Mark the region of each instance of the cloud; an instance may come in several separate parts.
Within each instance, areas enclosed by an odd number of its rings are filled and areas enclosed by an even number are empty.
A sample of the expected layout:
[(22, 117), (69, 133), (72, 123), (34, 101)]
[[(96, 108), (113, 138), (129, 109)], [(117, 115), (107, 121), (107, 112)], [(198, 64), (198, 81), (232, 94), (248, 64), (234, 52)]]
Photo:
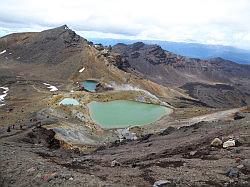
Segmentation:
[(0, 11), (0, 34), (10, 31), (27, 31), (25, 30), (35, 31), (58, 26), (64, 24), (68, 25), (84, 36), (92, 37), (108, 37), (138, 39), (152, 39), (178, 41), (194, 41), (202, 43), (222, 44), (235, 46), (250, 49), (249, 35), (250, 35), (250, 0), (151, 0), (125, 0), (74, 0), (70, 1), (66, 0), (9, 0), (1, 2)]

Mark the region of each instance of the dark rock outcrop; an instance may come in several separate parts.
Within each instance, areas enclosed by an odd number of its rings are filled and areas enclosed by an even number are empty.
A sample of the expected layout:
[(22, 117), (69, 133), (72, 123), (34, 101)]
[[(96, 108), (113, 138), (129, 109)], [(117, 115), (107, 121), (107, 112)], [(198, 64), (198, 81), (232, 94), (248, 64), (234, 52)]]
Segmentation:
[(48, 130), (42, 127), (37, 127), (27, 134), (27, 136), (23, 138), (23, 141), (29, 143), (36, 144), (40, 144), (44, 146), (52, 149), (56, 149), (60, 148), (60, 144), (59, 140), (55, 139), (55, 132), (52, 130)]

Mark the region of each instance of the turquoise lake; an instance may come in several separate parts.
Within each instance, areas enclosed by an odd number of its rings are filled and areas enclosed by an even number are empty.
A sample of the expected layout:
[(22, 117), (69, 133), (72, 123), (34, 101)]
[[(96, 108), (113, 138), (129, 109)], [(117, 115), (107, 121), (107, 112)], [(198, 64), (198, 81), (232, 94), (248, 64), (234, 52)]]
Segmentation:
[(65, 98), (58, 103), (61, 105), (79, 105), (80, 104), (76, 99), (70, 98)]
[(163, 116), (170, 113), (172, 109), (162, 106), (153, 104), (149, 104), (132, 101), (124, 100), (114, 100), (116, 101), (104, 102), (98, 102), (94, 101), (88, 104), (88, 106), (92, 120), (103, 128), (105, 129), (118, 128), (123, 128), (131, 126), (139, 126), (149, 124), (157, 120)]
[(99, 83), (97, 81), (91, 80), (88, 80), (81, 82), (81, 84), (84, 88), (84, 89), (91, 92), (95, 92), (96, 88), (96, 87)]

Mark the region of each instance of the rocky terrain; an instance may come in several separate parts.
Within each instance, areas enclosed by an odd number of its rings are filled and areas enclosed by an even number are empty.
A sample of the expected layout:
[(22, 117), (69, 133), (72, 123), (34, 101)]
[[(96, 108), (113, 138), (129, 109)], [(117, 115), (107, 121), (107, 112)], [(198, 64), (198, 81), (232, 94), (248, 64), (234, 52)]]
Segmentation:
[(243, 106), (247, 105), (248, 102), (249, 104), (249, 96), (248, 91), (244, 90), (237, 89), (237, 87), (229, 85), (230, 84), (216, 84), (212, 85), (200, 83), (194, 82), (196, 83), (188, 83), (184, 84), (181, 88), (187, 90), (187, 93), (193, 97), (194, 98), (196, 98), (210, 106), (215, 107), (232, 107)]
[[(14, 136), (1, 138), (1, 157), (0, 182), (1, 186), (101, 186), (152, 186), (157, 182), (161, 182), (168, 186), (249, 186), (250, 180), (249, 181), (250, 162), (249, 158), (250, 152), (249, 147), (250, 143), (249, 138), (249, 121), (250, 117), (249, 113), (245, 113), (243, 119), (235, 120), (212, 122), (199, 122), (192, 125), (180, 128), (170, 127), (156, 134), (147, 134), (134, 141), (114, 142), (98, 148), (93, 151), (80, 152), (76, 149), (66, 150), (58, 148), (58, 143), (53, 140), (53, 132), (45, 132), (39, 128), (22, 132)], [(231, 147), (223, 147), (230, 138), (237, 143)], [(219, 137), (219, 141), (213, 140)]]
[(113, 51), (121, 54), (125, 62), (126, 62), (139, 73), (145, 76), (145, 78), (151, 79), (159, 83), (167, 85), (182, 84), (188, 82), (198, 82), (211, 83), (209, 82), (233, 83), (234, 79), (239, 78), (249, 78), (250, 66), (246, 65), (239, 64), (220, 58), (216, 58), (208, 60), (204, 60), (192, 58), (189, 58), (179, 55), (163, 50), (160, 46), (156, 45), (148, 45), (140, 42), (129, 45), (121, 44), (117, 44), (112, 47)]
[[(171, 53), (162, 49), (156, 45), (146, 45), (142, 43), (137, 43), (130, 45), (120, 44), (110, 47), (94, 44), (78, 35), (64, 25), (57, 28), (34, 33), (16, 33), (0, 38), (0, 165), (0, 186), (165, 186), (249, 186), (249, 123), (250, 119), (249, 110), (250, 86), (250, 68), (246, 65), (241, 65), (218, 58), (208, 60), (192, 59)], [(88, 104), (93, 101), (106, 102), (115, 100), (129, 100), (169, 107), (170, 113), (147, 125), (116, 129), (103, 129), (91, 118)], [(95, 91), (88, 91), (82, 86), (81, 82), (87, 80), (97, 81), (98, 85)], [(63, 98), (69, 98), (76, 99), (79, 105), (59, 105)]]
[[(249, 101), (249, 89), (250, 67), (249, 65), (238, 64), (221, 58), (216, 58), (208, 60), (203, 60), (181, 56), (164, 50), (159, 45), (147, 45), (141, 42), (140, 42), (129, 45), (119, 44), (113, 46), (112, 50), (120, 54), (124, 62), (125, 63), (138, 74), (144, 78), (151, 80), (159, 84), (172, 87), (180, 87), (190, 93), (190, 89), (193, 91), (192, 96), (197, 95), (196, 98), (212, 107), (225, 107), (246, 105)], [(201, 94), (205, 91), (208, 96)], [(213, 84), (219, 84), (216, 86)]]

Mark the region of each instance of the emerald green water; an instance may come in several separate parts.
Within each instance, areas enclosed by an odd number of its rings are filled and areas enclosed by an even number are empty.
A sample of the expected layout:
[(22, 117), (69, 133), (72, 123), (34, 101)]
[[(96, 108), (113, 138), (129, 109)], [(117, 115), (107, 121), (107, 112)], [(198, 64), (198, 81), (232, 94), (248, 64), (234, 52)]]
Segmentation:
[(104, 102), (98, 102), (94, 101), (88, 104), (88, 106), (92, 120), (103, 128), (107, 129), (114, 128), (123, 128), (131, 126), (139, 126), (148, 124), (154, 122), (162, 116), (166, 114), (170, 113), (171, 109), (158, 105), (142, 103), (133, 101), (123, 100), (114, 100), (116, 101)]
[(88, 80), (81, 82), (81, 84), (84, 88), (84, 89), (88, 91), (93, 92), (96, 90), (96, 85), (97, 87), (98, 82), (93, 80)]

